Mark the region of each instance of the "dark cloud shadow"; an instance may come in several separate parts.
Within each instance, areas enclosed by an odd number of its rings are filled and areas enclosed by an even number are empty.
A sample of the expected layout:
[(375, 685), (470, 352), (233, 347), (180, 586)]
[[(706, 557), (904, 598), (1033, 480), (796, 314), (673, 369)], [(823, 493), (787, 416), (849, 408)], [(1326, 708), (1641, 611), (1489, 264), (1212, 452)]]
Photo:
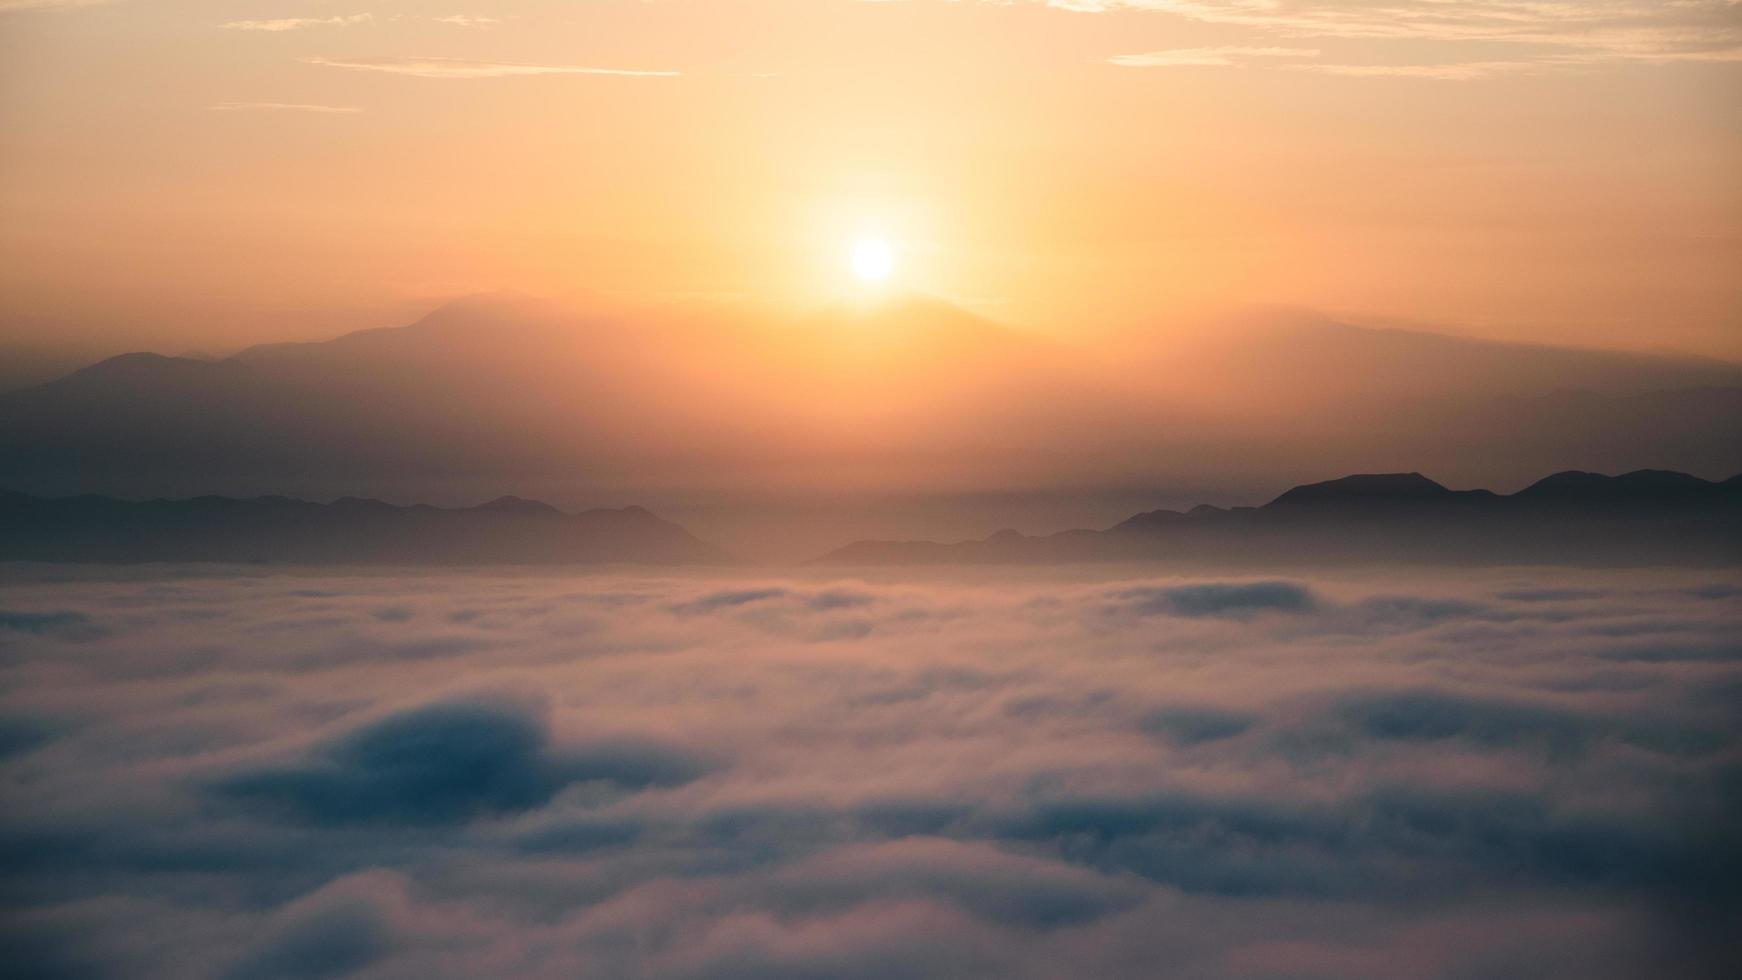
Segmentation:
[(542, 806), (571, 783), (601, 781), (632, 790), (691, 781), (709, 768), (700, 758), (657, 744), (623, 741), (571, 748), (554, 748), (540, 711), (510, 702), (450, 701), (408, 710), (362, 726), (322, 747), (303, 763), (238, 771), (209, 785), (214, 796), (245, 802), (314, 824), (387, 822), (411, 825), (454, 825), (474, 818), (518, 812)]
[(1317, 607), (1318, 599), (1308, 588), (1294, 583), (1279, 581), (1262, 581), (1245, 583), (1207, 583), (1125, 589), (1111, 594), (1114, 610), (1139, 615), (1240, 618), (1266, 613), (1306, 613)]

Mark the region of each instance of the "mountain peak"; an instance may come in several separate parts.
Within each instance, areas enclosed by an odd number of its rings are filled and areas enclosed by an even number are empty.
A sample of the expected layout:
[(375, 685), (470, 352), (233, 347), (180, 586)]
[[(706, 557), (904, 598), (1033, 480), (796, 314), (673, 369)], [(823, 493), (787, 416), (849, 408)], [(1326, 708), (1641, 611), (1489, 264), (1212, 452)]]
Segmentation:
[(1692, 489), (1708, 487), (1710, 482), (1684, 472), (1657, 469), (1642, 469), (1623, 474), (1615, 478), (1617, 482), (1632, 488)]
[(557, 509), (541, 501), (531, 500), (511, 495), (504, 495), (472, 509), (478, 511), (511, 514), (547, 516), (561, 514)]
[[(1161, 509), (1135, 515), (1120, 523), (1114, 530), (1123, 531), (1138, 531), (1167, 528), (1188, 520), (1188, 515), (1173, 510)], [(1198, 515), (1198, 509), (1194, 509), (1193, 515)]]
[(1106, 530), (1075, 530), (1031, 538), (1008, 529), (983, 540), (947, 544), (923, 541), (856, 542), (822, 557), (821, 562), (848, 564), (1060, 562), (1157, 560), (1225, 563), (1428, 562), (1446, 564), (1734, 565), (1742, 503), (1742, 475), (1718, 484), (1677, 472), (1646, 470), (1613, 477), (1581, 472), (1561, 473), (1539, 482), (1531, 491), (1503, 497), (1486, 490), (1453, 491), (1418, 473), (1365, 474), (1297, 487), (1263, 507), (1197, 507), (1188, 513), (1160, 509), (1137, 515)]
[(1456, 493), (1417, 472), (1387, 474), (1361, 474), (1295, 487), (1274, 500), (1270, 506), (1328, 503), (1362, 503), (1411, 502), (1454, 497)]
[(177, 381), (208, 376), (219, 369), (217, 363), (209, 360), (171, 356), (150, 352), (130, 352), (106, 358), (63, 377), (60, 382), (92, 382), (109, 383), (139, 381)]
[(1532, 484), (1517, 494), (1520, 499), (1541, 500), (1618, 500), (1624, 498), (1671, 496), (1709, 491), (1716, 485), (1686, 473), (1664, 470), (1638, 470), (1617, 476), (1581, 471), (1566, 471), (1554, 474)]
[[(323, 504), (278, 497), (243, 499), (210, 496), (175, 500), (129, 501), (93, 496), (52, 499), (0, 492), (0, 560), (91, 562), (186, 561), (470, 565), (517, 564), (715, 564), (730, 558), (678, 525), (643, 517), (641, 509), (595, 511), (565, 519), (548, 504), (509, 496), (473, 508), (449, 509), (417, 504), (404, 506), (354, 496)], [(518, 521), (516, 515), (547, 519)]]
[(361, 510), (373, 510), (378, 511), (392, 509), (392, 505), (378, 499), (353, 496), (344, 496), (333, 501), (331, 506), (337, 509), (356, 511)]

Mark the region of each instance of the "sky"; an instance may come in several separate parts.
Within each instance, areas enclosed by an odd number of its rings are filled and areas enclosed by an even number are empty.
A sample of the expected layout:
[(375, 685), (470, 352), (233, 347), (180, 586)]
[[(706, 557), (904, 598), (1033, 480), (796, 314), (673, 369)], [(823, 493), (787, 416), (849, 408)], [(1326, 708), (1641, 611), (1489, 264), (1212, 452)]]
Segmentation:
[(1558, 470), (1670, 469), (1721, 481), (1742, 461), (1742, 2), (1687, 0), (0, 0), (0, 491), (135, 499), (278, 495), (508, 509), (641, 506), (746, 560), (717, 568), (416, 568), (0, 563), (0, 963), (33, 976), (208, 978), (642, 977), (663, 980), (1152, 977), (1550, 980), (1742, 976), (1731, 928), (1742, 908), (1742, 676), (1736, 568), (1402, 567), (1024, 566), (845, 570), (806, 563), (856, 538), (957, 539), (1109, 526), (1156, 507), (1260, 504), (1296, 485), (1358, 473), (1423, 473), (1451, 487), (1516, 491)]
[(1736, 575), (1726, 571), (1414, 570), (1255, 578), (1149, 569), (908, 574), (898, 579), (756, 574), (435, 572), (21, 566), (5, 569), (0, 628), (0, 849), (8, 874), (0, 947), (22, 975), (163, 978), (641, 977), (661, 980), (1122, 977), (1261, 978), (1567, 980), (1736, 976), (1738, 687)]
[(1121, 329), (1180, 331), (1198, 311), (1273, 302), (1503, 339), (1742, 357), (1742, 107), (1742, 5), (1727, 0), (1461, 3), (1216, 0), (651, 0), (408, 3), (404, 0), (0, 0), (0, 348), (73, 362), (128, 350), (226, 353), (263, 341), (317, 338), (405, 322), (453, 297), (501, 289), (602, 305), (659, 308), (730, 304), (803, 311), (863, 294), (848, 260), (863, 239), (887, 242), (896, 266), (882, 289), (925, 293), (1034, 332), (1091, 343)]

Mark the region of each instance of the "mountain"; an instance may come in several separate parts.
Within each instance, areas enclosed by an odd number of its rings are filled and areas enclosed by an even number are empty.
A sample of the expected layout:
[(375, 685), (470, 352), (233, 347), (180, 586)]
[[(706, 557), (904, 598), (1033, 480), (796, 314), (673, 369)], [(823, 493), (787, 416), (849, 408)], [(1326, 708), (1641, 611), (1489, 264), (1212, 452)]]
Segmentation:
[(1093, 386), (1076, 381), (1056, 347), (938, 301), (910, 297), (827, 310), (794, 319), (735, 311), (602, 316), (525, 298), (484, 297), (449, 304), (412, 325), (358, 332), (328, 341), (263, 345), (217, 361), (139, 353), (110, 358), (45, 384), (0, 394), (0, 485), (40, 494), (99, 492), (125, 496), (249, 495), (287, 491), (321, 497), (354, 490), (448, 501), (502, 484), (577, 487), (589, 492), (679, 486), (687, 490), (764, 480), (774, 466), (802, 481), (831, 476), (844, 453), (888, 469), (892, 457), (918, 458), (979, 443), (995, 424), (1045, 428), (1049, 417), (1075, 416)]
[(1115, 353), (1167, 400), (1160, 410), (1182, 420), (1184, 431), (1211, 434), (1174, 451), (1216, 456), (1225, 476), (1219, 482), (1255, 495), (1286, 472), (1382, 472), (1417, 465), (1464, 485), (1518, 485), (1546, 471), (1586, 467), (1618, 472), (1642, 468), (1674, 469), (1710, 477), (1742, 470), (1742, 364), (1697, 356), (1514, 343), (1413, 329), (1348, 324), (1305, 310), (1269, 308), (1124, 335)]
[(1486, 490), (1452, 491), (1419, 473), (1402, 474), (1357, 475), (1293, 488), (1271, 502), (1270, 507), (1286, 510), (1321, 511), (1330, 508), (1370, 511), (1381, 508), (1398, 508), (1411, 509), (1426, 505), (1443, 504), (1458, 500), (1486, 500), (1495, 496)]
[[(46, 383), (89, 364), (100, 358), (101, 352), (81, 344), (49, 343), (37, 341), (0, 341), (0, 392)], [(58, 338), (66, 332), (55, 328), (62, 326), (56, 323), (26, 324), (7, 320), (0, 314), (0, 333), (16, 337)]]
[(1514, 496), (1521, 501), (1584, 505), (1641, 506), (1696, 506), (1732, 491), (1741, 476), (1716, 484), (1679, 472), (1656, 470), (1642, 470), (1615, 477), (1580, 471), (1568, 471), (1552, 475), (1529, 486)]
[(1735, 564), (1742, 561), (1742, 475), (1718, 483), (1671, 471), (1638, 471), (1617, 476), (1571, 471), (1549, 476), (1516, 493), (1502, 496), (1485, 490), (1454, 491), (1418, 473), (1357, 475), (1293, 488), (1260, 507), (1221, 508), (1203, 505), (1186, 512), (1163, 510), (1141, 513), (1103, 531), (1078, 530), (1032, 538), (1007, 529), (982, 540), (947, 543), (916, 541), (859, 541), (821, 557), (817, 563), (853, 565), (1161, 560), (1321, 564), (1360, 561), (1461, 563), (1624, 564)]
[[(218, 360), (139, 353), (107, 359), (44, 384), (0, 393), (0, 486), (48, 497), (89, 492), (131, 498), (282, 493), (322, 500), (348, 492), (453, 505), (509, 485), (561, 505), (606, 494), (672, 510), (700, 498), (900, 499), (1031, 493), (1021, 513), (1106, 497), (1047, 518), (1053, 527), (1106, 519), (1128, 508), (1132, 488), (1189, 487), (1251, 497), (1290, 471), (1374, 472), (1418, 465), (1467, 485), (1514, 485), (1552, 468), (1675, 469), (1710, 476), (1742, 469), (1742, 366), (1691, 358), (1504, 344), (1414, 331), (1369, 329), (1289, 310), (1164, 331), (1122, 342), (1038, 336), (929, 297), (897, 296), (792, 315), (732, 306), (632, 312), (579, 309), (525, 297), (484, 296), (451, 303), (410, 324), (351, 333), (328, 341), (261, 345)], [(1016, 522), (965, 502), (933, 526)], [(892, 524), (841, 527), (821, 517), (814, 542), (882, 533)], [(749, 540), (757, 535), (715, 523), (709, 530)]]
[(1656, 391), (1742, 385), (1742, 364), (1683, 354), (1574, 348), (1494, 340), (1411, 328), (1354, 325), (1306, 310), (1263, 306), (1154, 336), (1141, 333), (1124, 338), (1128, 357), (1149, 365), (1161, 375), (1187, 368), (1219, 390), (1245, 400), (1254, 392), (1289, 391), (1288, 410), (1368, 400), (1431, 401), (1482, 392), (1494, 397), (1543, 395), (1584, 390), (1622, 397)]
[(393, 505), (373, 499), (343, 498), (327, 505), (280, 497), (130, 501), (94, 496), (48, 499), (0, 490), (0, 559), (66, 562), (231, 562), (418, 564), (714, 564), (729, 560), (725, 553), (639, 507), (566, 514), (540, 502), (505, 496), (480, 506), (458, 509)]

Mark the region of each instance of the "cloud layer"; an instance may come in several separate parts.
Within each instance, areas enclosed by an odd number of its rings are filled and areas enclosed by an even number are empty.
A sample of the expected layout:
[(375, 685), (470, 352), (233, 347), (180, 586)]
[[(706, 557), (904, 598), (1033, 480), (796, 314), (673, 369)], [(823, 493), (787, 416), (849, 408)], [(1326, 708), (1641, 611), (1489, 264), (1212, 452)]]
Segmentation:
[(365, 13), (353, 15), (339, 15), (327, 17), (295, 17), (230, 21), (222, 25), (223, 29), (248, 31), (280, 32), (301, 30), (314, 27), (331, 26), (342, 27), (374, 23), (373, 15)]
[(533, 574), (92, 573), (9, 569), (0, 629), (0, 845), (8, 912), (0, 943), (10, 963), (43, 976), (1146, 977), (1162, 962), (1186, 977), (1719, 977), (1738, 966), (1723, 929), (1742, 907), (1742, 842), (1731, 819), (1742, 792), (1737, 583), (1706, 574), (1495, 571), (1322, 579), (1086, 579), (1028, 571), (966, 581)]
[[(1261, 0), (1045, 0), (1048, 6), (1081, 12), (1148, 11), (1243, 33), (1252, 43), (1233, 46), (1166, 50), (1112, 57), (1112, 63), (1128, 67), (1276, 65), (1288, 69), (1361, 77), (1387, 76), (1455, 80), (1609, 65), (1742, 61), (1742, 6), (1730, 0), (1685, 0), (1668, 4), (1643, 0), (1591, 0), (1574, 4), (1539, 3), (1532, 0), (1482, 0), (1454, 3), (1420, 0), (1375, 4), (1311, 0), (1282, 4)], [(1295, 59), (1318, 59), (1320, 51), (1257, 42), (1305, 38), (1341, 43), (1336, 53), (1304, 64)]]
[(1551, 47), (1582, 53), (1593, 59), (1612, 58), (1658, 62), (1678, 60), (1737, 60), (1742, 57), (1742, 14), (1732, 0), (1681, 0), (1672, 4), (1642, 0), (1588, 0), (1575, 4), (1542, 3), (1535, 0), (1480, 0), (1450, 4), (1429, 0), (1400, 0), (1383, 4), (1312, 0), (1282, 4), (1264, 0), (1044, 0), (1049, 6), (1085, 12), (1136, 10), (1170, 14), (1202, 23), (1253, 28), (1285, 36), (1455, 43), (1499, 43)]

